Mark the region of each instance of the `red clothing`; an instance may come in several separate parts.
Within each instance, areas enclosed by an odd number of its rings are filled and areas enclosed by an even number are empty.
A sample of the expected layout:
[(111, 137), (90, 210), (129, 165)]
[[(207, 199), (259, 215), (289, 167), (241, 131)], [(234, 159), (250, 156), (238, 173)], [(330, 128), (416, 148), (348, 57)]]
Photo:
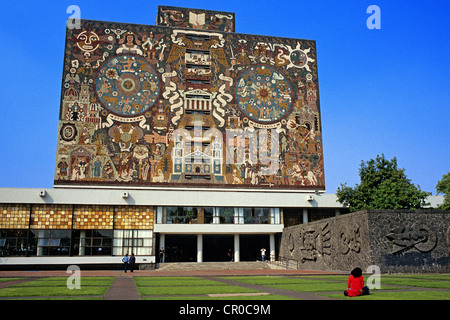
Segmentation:
[(348, 281), (347, 289), (348, 288), (349, 288), (347, 291), (349, 297), (358, 296), (358, 295), (362, 295), (362, 290), (364, 286), (364, 283), (363, 276), (358, 277), (356, 278), (352, 275), (350, 275)]

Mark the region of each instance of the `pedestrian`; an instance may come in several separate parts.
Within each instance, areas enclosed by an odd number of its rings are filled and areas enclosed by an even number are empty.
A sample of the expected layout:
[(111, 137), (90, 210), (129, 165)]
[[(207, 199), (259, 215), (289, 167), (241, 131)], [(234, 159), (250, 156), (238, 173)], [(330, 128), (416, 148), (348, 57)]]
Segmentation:
[(263, 248), (259, 251), (261, 251), (261, 257), (262, 261), (265, 261), (265, 256), (266, 250), (267, 249)]
[(123, 257), (122, 261), (124, 264), (124, 270), (125, 274), (127, 272), (129, 260), (128, 253)]
[(233, 262), (234, 260), (233, 253), (231, 249), (229, 249), (227, 253), (228, 257), (230, 260), (230, 262)]
[(160, 263), (164, 263), (165, 259), (164, 249), (162, 246), (159, 253)]
[(364, 286), (364, 280), (362, 274), (362, 270), (358, 267), (352, 270), (350, 275), (348, 279), (347, 290), (344, 291), (344, 295), (347, 296), (351, 297), (370, 294), (369, 288), (366, 286)]
[(130, 259), (129, 257), (130, 272), (133, 272), (136, 260), (134, 254), (135, 253), (132, 253)]

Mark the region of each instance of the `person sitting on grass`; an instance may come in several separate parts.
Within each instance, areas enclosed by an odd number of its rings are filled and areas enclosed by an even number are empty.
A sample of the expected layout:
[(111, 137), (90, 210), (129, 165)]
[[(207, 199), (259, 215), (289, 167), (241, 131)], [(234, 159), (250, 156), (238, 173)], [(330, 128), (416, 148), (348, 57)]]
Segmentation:
[(364, 286), (364, 280), (362, 274), (362, 270), (358, 267), (351, 271), (351, 275), (349, 277), (347, 286), (347, 290), (344, 291), (344, 295), (347, 296), (351, 297), (370, 294), (369, 293), (369, 288), (366, 286)]

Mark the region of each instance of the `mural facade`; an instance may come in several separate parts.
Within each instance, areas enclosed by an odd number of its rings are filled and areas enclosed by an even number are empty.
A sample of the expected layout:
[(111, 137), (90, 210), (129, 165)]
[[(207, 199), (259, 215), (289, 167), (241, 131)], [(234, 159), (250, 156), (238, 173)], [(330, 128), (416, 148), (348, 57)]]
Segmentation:
[(252, 35), (234, 33), (234, 14), (172, 7), (159, 7), (156, 26), (82, 20), (81, 29), (67, 29), (55, 173), (55, 185), (94, 185), (227, 187), (324, 190), (325, 186), (315, 41)]

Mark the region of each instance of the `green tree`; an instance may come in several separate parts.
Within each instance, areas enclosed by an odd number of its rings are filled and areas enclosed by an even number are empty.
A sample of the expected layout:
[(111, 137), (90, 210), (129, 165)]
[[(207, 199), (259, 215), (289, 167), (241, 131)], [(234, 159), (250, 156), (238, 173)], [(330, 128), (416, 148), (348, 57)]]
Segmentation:
[(345, 184), (341, 184), (336, 193), (339, 202), (349, 207), (350, 211), (356, 211), (368, 209), (416, 209), (421, 208), (427, 204), (425, 200), (432, 193), (422, 191), (418, 185), (417, 187), (406, 177), (405, 170), (398, 168), (397, 161), (395, 157), (391, 160), (387, 160), (384, 155), (381, 156), (377, 155), (376, 160), (372, 159), (366, 162), (362, 161), (359, 171), (360, 180), (360, 184), (356, 184), (353, 189)]
[(437, 183), (436, 188), (438, 194), (444, 194), (444, 203), (438, 207), (440, 208), (438, 209), (446, 210), (450, 210), (450, 172), (447, 172), (449, 173), (443, 175), (442, 179)]

